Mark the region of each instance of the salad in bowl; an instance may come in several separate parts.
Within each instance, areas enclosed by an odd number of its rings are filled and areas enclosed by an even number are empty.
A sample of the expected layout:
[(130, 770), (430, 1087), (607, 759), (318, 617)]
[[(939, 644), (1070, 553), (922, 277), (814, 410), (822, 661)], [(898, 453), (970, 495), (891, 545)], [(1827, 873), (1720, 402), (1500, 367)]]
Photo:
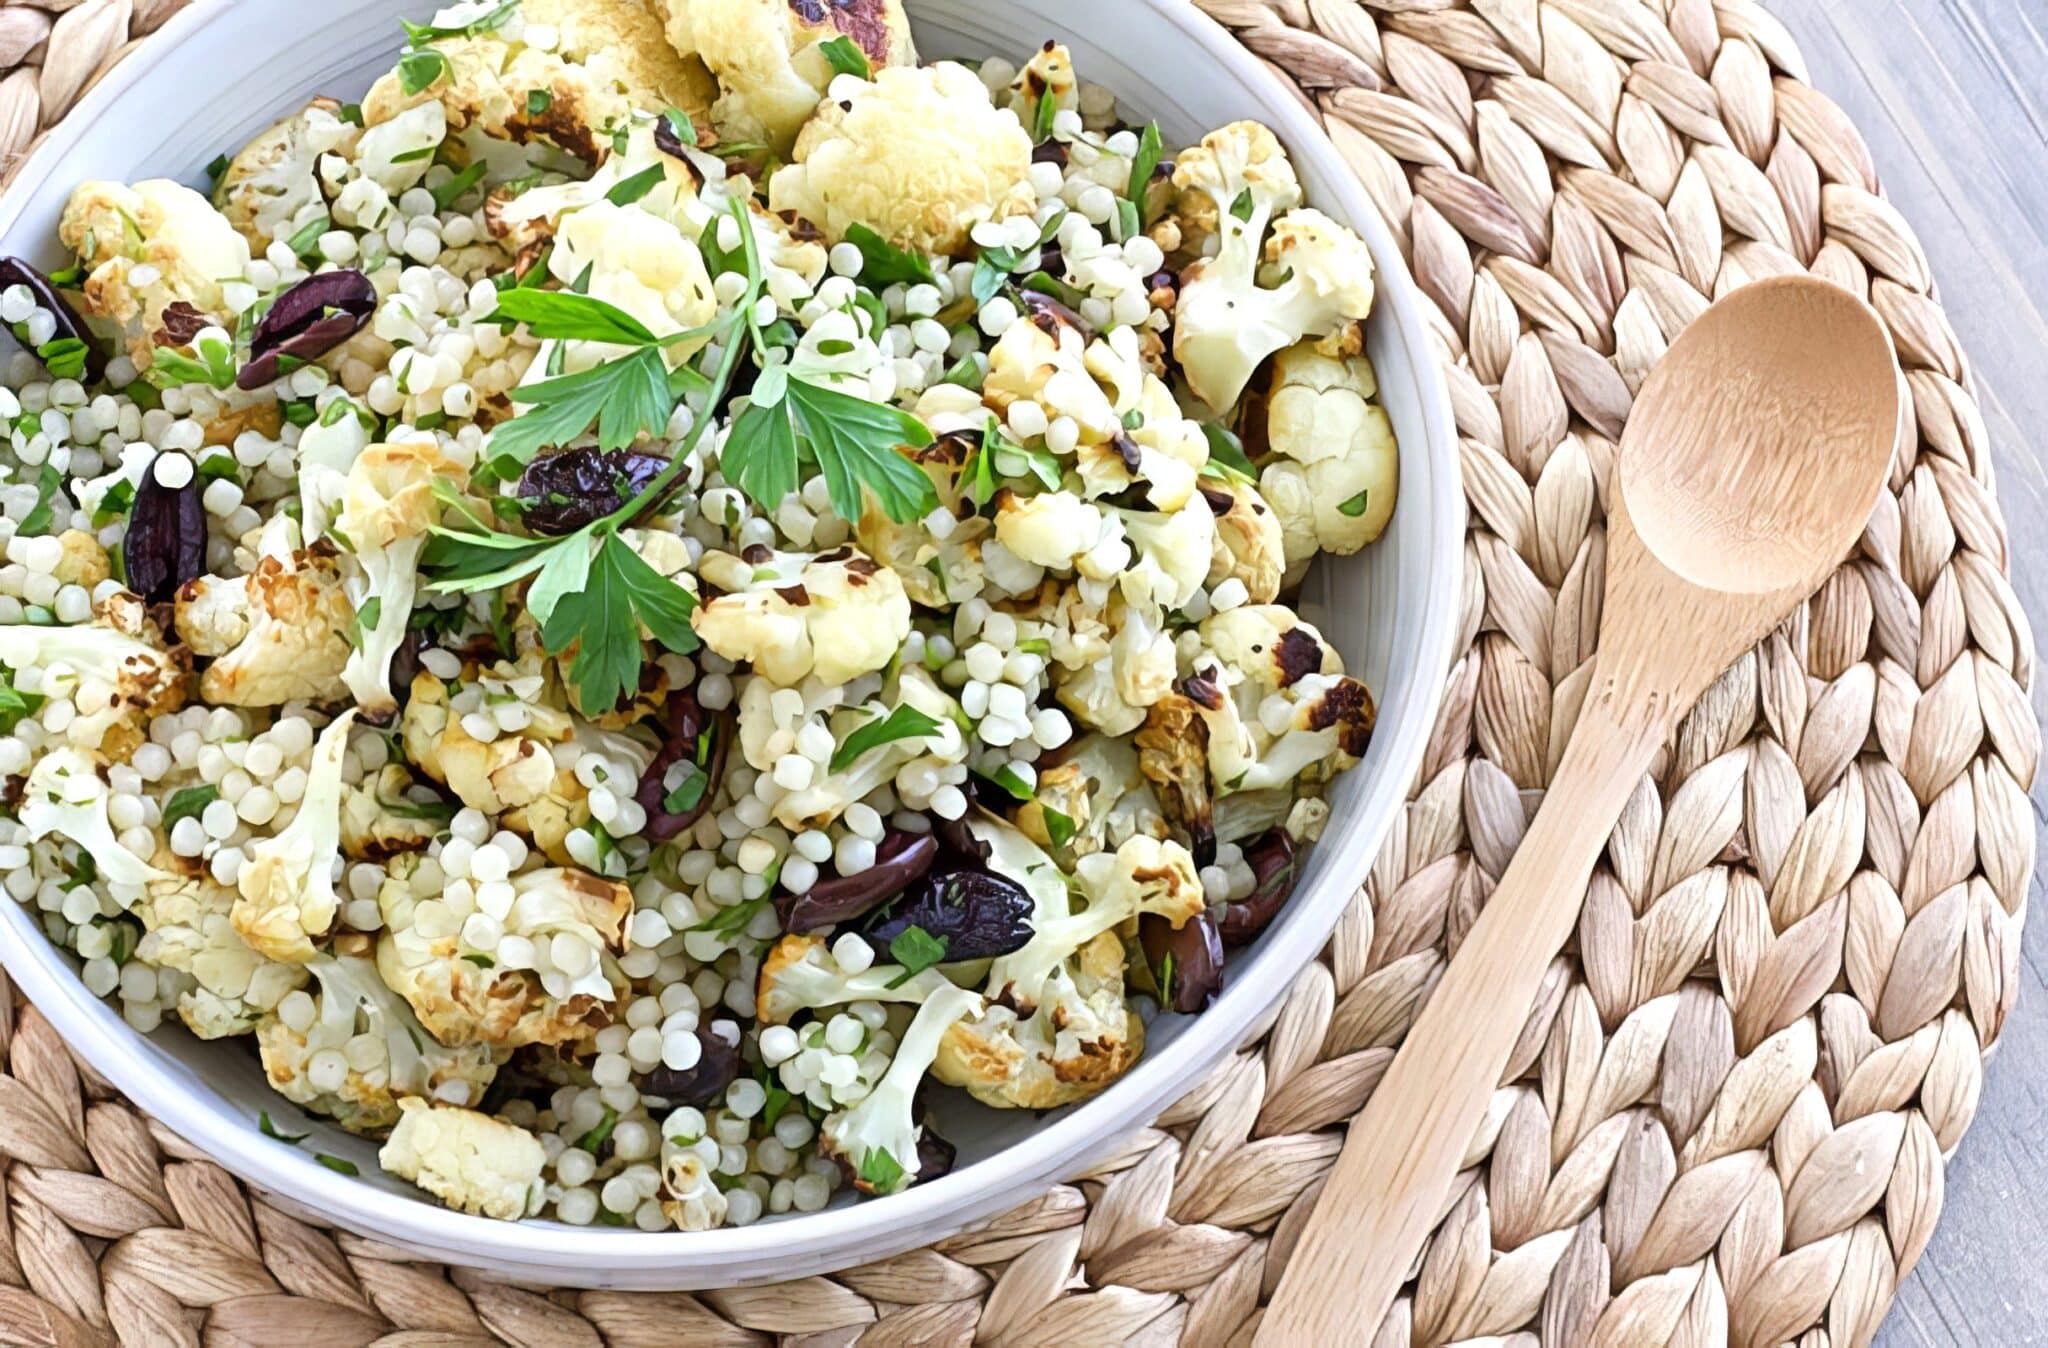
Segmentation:
[(1199, 1013), (1282, 905), (1329, 816), (1324, 794), (1370, 743), (1375, 699), (1292, 602), (1316, 557), (1358, 553), (1388, 525), (1399, 457), (1361, 336), (1375, 293), (1367, 245), (1311, 205), (1277, 136), (1243, 120), (1177, 148), (1076, 73), (1065, 48), (922, 64), (897, 0), (472, 0), (405, 25), (392, 70), (355, 103), (322, 97), (216, 162), (205, 189), (165, 179), (77, 183), (58, 229), (69, 266), (0, 259), (0, 314), (15, 339), (0, 392), (0, 875), (135, 1029), (177, 1021), (222, 1054), (255, 1054), (280, 1101), (263, 1132), (292, 1143), (294, 1109), (381, 1141), (380, 1164), (460, 1211), (698, 1231), (928, 1182), (953, 1164), (928, 1105), (943, 1090), (1004, 1110), (1046, 1110), (1090, 1098), (1138, 1062), (1154, 1015)]

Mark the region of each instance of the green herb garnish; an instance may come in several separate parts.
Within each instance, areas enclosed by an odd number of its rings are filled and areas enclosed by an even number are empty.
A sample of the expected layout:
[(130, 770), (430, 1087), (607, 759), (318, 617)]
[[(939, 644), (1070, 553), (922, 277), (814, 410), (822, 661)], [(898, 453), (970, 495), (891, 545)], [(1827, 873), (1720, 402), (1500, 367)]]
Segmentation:
[(819, 50), (835, 73), (851, 75), (863, 80), (872, 80), (871, 65), (865, 53), (849, 37), (841, 35), (819, 44)]
[(220, 797), (219, 786), (209, 784), (183, 788), (174, 793), (163, 809), (161, 824), (167, 834), (173, 826), (187, 818), (197, 818), (212, 803)]
[(937, 732), (942, 722), (908, 705), (900, 705), (885, 717), (874, 718), (851, 732), (835, 751), (828, 769), (834, 773), (841, 772), (872, 750), (886, 744), (907, 739), (927, 737)]

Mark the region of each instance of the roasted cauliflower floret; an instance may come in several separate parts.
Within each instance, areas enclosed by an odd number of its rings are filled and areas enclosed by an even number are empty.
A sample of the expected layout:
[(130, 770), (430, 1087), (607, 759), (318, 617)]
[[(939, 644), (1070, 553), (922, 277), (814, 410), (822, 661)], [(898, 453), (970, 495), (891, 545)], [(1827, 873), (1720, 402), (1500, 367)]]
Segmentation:
[(1026, 497), (1005, 489), (996, 493), (995, 539), (1018, 560), (1053, 571), (1072, 572), (1093, 580), (1108, 581), (1117, 578), (1131, 562), (1131, 550), (1115, 512), (1104, 510), (1068, 491), (1049, 491)]
[(221, 290), (222, 282), (242, 280), (251, 262), (249, 243), (200, 193), (170, 180), (154, 179), (131, 186), (105, 181), (86, 181), (73, 192), (58, 228), (62, 243), (80, 257), (85, 276), (82, 291), (87, 316), (107, 321), (120, 333), (124, 350), (140, 368), (149, 368), (167, 308), (182, 303), (219, 326), (231, 323)]
[[(1398, 448), (1386, 411), (1376, 402), (1377, 382), (1371, 362), (1363, 355), (1330, 355), (1315, 343), (1301, 343), (1276, 356), (1267, 401), (1267, 439), (1271, 449), (1286, 458), (1269, 465), (1267, 473), (1278, 476), (1301, 475), (1313, 508), (1313, 533), (1317, 550), (1349, 556), (1382, 534), (1397, 503), (1399, 476)], [(1290, 565), (1307, 560), (1288, 551)]]
[(975, 512), (975, 503), (964, 495), (960, 472), (973, 454), (979, 453), (979, 436), (958, 433), (941, 435), (915, 453), (916, 462), (933, 484), (941, 507), (957, 521), (942, 539), (922, 520), (895, 522), (878, 502), (870, 498), (854, 535), (862, 549), (896, 573), (913, 603), (941, 609), (981, 591), (983, 586), (982, 545), (991, 532), (990, 522)]
[(848, 98), (825, 102), (796, 139), (793, 162), (775, 171), (769, 182), (770, 207), (794, 211), (837, 241), (856, 223), (867, 225), (895, 245), (918, 253), (954, 255), (965, 251), (972, 226), (1030, 210), (1033, 198), (1028, 179), (1033, 144), (1014, 114), (991, 106), (986, 88), (972, 71), (949, 61), (934, 66), (884, 69)]
[(412, 1182), (449, 1207), (469, 1214), (514, 1221), (539, 1211), (544, 1197), (545, 1152), (533, 1133), (467, 1108), (432, 1104), (414, 1097), (398, 1101), (400, 1118), (377, 1156), (382, 1169)]
[(124, 762), (146, 740), (148, 722), (157, 715), (176, 711), (185, 704), (189, 670), (180, 652), (165, 650), (140, 601), (123, 591), (102, 604), (94, 622), (75, 626), (0, 625), (0, 664), (20, 674), (34, 670), (41, 695), (69, 697), (76, 713), (64, 730), (64, 742), (109, 761)]
[(1038, 116), (1041, 105), (1049, 96), (1054, 110), (1073, 111), (1079, 109), (1079, 83), (1068, 48), (1063, 44), (1049, 40), (1025, 62), (1011, 84), (1006, 106), (1027, 124)]
[(1011, 406), (1022, 400), (1037, 404), (1050, 420), (1066, 415), (1075, 421), (1081, 444), (1106, 444), (1123, 429), (1118, 409), (1089, 369), (1088, 344), (1078, 328), (1048, 313), (1012, 323), (989, 352), (989, 366), (982, 393), (988, 405), (1006, 417)]
[(1175, 313), (1174, 353), (1196, 394), (1220, 413), (1229, 411), (1263, 360), (1304, 338), (1321, 339), (1369, 315), (1374, 296), (1374, 265), (1368, 248), (1355, 233), (1318, 211), (1302, 207), (1278, 219), (1264, 248), (1264, 261), (1281, 279), (1270, 285), (1261, 285), (1257, 236), (1234, 226), (1225, 230), (1221, 253), (1192, 265), (1185, 274)]
[(721, 137), (731, 143), (760, 143), (779, 154), (787, 153), (802, 126), (816, 113), (835, 72), (818, 46), (842, 35), (861, 51), (872, 68), (916, 65), (917, 57), (901, 0), (668, 0), (668, 36), (676, 50), (696, 54), (710, 70), (722, 91), (711, 112)]
[(463, 717), (450, 709), (448, 687), (434, 675), (424, 672), (416, 676), (400, 723), (408, 756), (424, 773), (447, 786), (463, 804), (492, 816), (525, 807), (543, 798), (554, 783), (557, 770), (550, 745), (567, 741), (571, 733), (567, 715), (545, 704), (525, 730), (484, 741), (473, 738), (463, 724)]
[(347, 957), (315, 959), (308, 967), (316, 986), (290, 993), (257, 1026), (256, 1035), (264, 1070), (275, 1090), (310, 1111), (331, 1117), (351, 1133), (378, 1134), (399, 1121), (401, 1097), (428, 1097), (451, 1105), (480, 1102), (502, 1058), (486, 1046), (445, 1047), (425, 1031), (402, 998), (385, 986), (369, 958)]
[(1198, 498), (1171, 512), (1116, 511), (1133, 552), (1133, 562), (1118, 580), (1124, 595), (1134, 605), (1151, 605), (1171, 612), (1187, 606), (1206, 581), (1214, 558), (1217, 528), (1213, 512), (1206, 501)]
[(1182, 150), (1175, 160), (1172, 181), (1176, 194), (1174, 217), (1182, 246), (1198, 253), (1214, 253), (1227, 244), (1222, 221), (1234, 218), (1245, 223), (1255, 245), (1270, 220), (1302, 203), (1302, 192), (1297, 175), (1273, 131), (1256, 121), (1238, 121), (1208, 133), (1199, 144)]
[[(652, 0), (525, 0), (514, 16), (495, 28), (433, 41), (432, 47), (447, 59), (447, 73), (417, 94), (407, 95), (396, 71), (380, 80), (363, 101), (364, 119), (372, 128), (429, 99), (439, 102), (451, 131), (476, 130), (492, 138), (522, 143), (546, 141), (596, 166), (611, 152), (611, 132), (637, 110), (659, 114), (674, 106), (696, 119), (706, 119), (716, 87), (702, 62), (669, 46)], [(552, 29), (556, 41), (549, 51), (526, 45), (525, 33), (535, 25)]]
[(965, 989), (950, 986), (934, 990), (921, 1004), (901, 1038), (890, 1066), (869, 1094), (851, 1108), (827, 1116), (820, 1130), (820, 1150), (839, 1158), (855, 1178), (855, 1184), (863, 1193), (880, 1194), (896, 1192), (917, 1181), (919, 1169), (918, 1142), (922, 1131), (917, 1121), (916, 1090), (938, 1057), (944, 1039), (957, 1023), (984, 1010), (983, 998)]
[(271, 959), (302, 965), (318, 955), (312, 938), (324, 936), (334, 923), (340, 902), (332, 882), (340, 858), (344, 760), (356, 714), (352, 708), (324, 729), (316, 743), (303, 795), (291, 823), (275, 836), (252, 843), (238, 879), (239, 896), (232, 913), (234, 926), (251, 948)]
[(296, 700), (331, 704), (349, 695), (341, 676), (352, 652), (349, 637), (356, 619), (332, 555), (299, 552), (285, 556), (263, 555), (252, 572), (234, 578), (200, 577), (180, 588), (175, 605), (175, 629), (195, 654), (213, 658), (200, 677), (200, 699), (215, 706), (272, 707)]
[(1205, 619), (1199, 630), (1202, 645), (1176, 689), (1206, 725), (1211, 784), (1217, 796), (1282, 787), (1297, 780), (1321, 782), (1354, 765), (1368, 748), (1377, 711), (1367, 688), (1342, 673), (1342, 660), (1313, 627), (1282, 606), (1246, 606)]
[[(1078, 859), (1073, 874), (1087, 900), (1086, 907), (1073, 911), (1066, 886), (1034, 890), (1033, 938), (1022, 949), (994, 960), (987, 980), (992, 997), (1027, 1011), (1041, 1002), (1046, 984), (1072, 955), (1097, 937), (1145, 913), (1160, 916), (1176, 929), (1205, 910), (1204, 890), (1191, 855), (1178, 842), (1134, 834), (1112, 852), (1100, 852)], [(1028, 843), (1020, 837), (1012, 844), (1021, 851)]]
[(1253, 485), (1241, 480), (1211, 480), (1202, 483), (1201, 493), (1215, 520), (1215, 534), (1207, 583), (1211, 591), (1233, 577), (1245, 586), (1247, 598), (1256, 605), (1275, 602), (1287, 580), (1289, 556), (1282, 518)]
[(109, 819), (109, 789), (91, 759), (75, 749), (59, 748), (45, 752), (29, 774), (16, 812), (31, 841), (58, 835), (77, 845), (82, 856), (91, 856), (100, 876), (115, 885), (135, 887), (178, 878), (136, 855), (121, 843)]
[(884, 668), (897, 654), (910, 629), (911, 606), (899, 576), (848, 546), (815, 556), (750, 549), (745, 558), (717, 551), (704, 554), (698, 570), (704, 584), (720, 592), (702, 600), (692, 616), (692, 626), (708, 648), (730, 660), (751, 662), (755, 672), (777, 684), (794, 686), (813, 673), (826, 684), (844, 684), (863, 674)]
[(187, 973), (197, 985), (179, 994), (179, 1017), (199, 1038), (212, 1039), (249, 1034), (263, 1014), (275, 1008), (282, 997), (308, 980), (303, 966), (275, 962), (251, 950), (230, 920), (236, 891), (205, 875), (152, 881), (132, 910), (145, 929), (136, 953), (145, 962)]
[(1051, 1109), (1087, 1098), (1117, 1079), (1141, 1056), (1145, 1024), (1124, 998), (1122, 943), (1115, 933), (1106, 930), (1085, 943), (1072, 959), (1046, 979), (1036, 1011), (1023, 1012), (992, 1002), (982, 1015), (957, 1021), (944, 1036), (933, 1072), (935, 1080), (966, 1089), (976, 1100), (996, 1108)]
[(372, 778), (346, 789), (341, 812), (341, 837), (343, 853), (354, 859), (384, 861), (408, 852), (425, 850), (452, 819), (453, 808), (427, 790), (417, 787), (405, 766), (391, 762)]
[(921, 1002), (929, 995), (952, 986), (935, 968), (912, 976), (898, 965), (876, 964), (858, 972), (847, 971), (838, 962), (824, 937), (814, 934), (785, 934), (762, 959), (757, 976), (757, 1016), (766, 1025), (786, 1024), (803, 1011), (864, 1001)]
[(483, 1044), (506, 1049), (532, 1044), (554, 1045), (582, 1041), (610, 1022), (617, 993), (604, 971), (603, 956), (622, 952), (625, 921), (632, 911), (632, 896), (625, 886), (572, 869), (530, 871), (511, 881), (512, 901), (496, 913), (479, 905), (473, 892), (436, 885), (421, 894), (416, 865), (396, 865), (377, 897), (385, 926), (377, 948), (378, 971), (386, 984), (405, 998), (427, 1029), (445, 1045)]
[[(629, 313), (660, 338), (708, 324), (718, 307), (699, 248), (669, 223), (643, 210), (602, 200), (562, 216), (549, 269), (565, 288), (581, 285), (591, 295)], [(569, 342), (562, 368), (572, 374), (628, 353), (624, 348), (601, 342)], [(668, 347), (665, 354), (672, 365), (680, 364), (702, 347), (702, 341), (682, 341)], [(546, 377), (546, 363), (537, 360), (528, 377)]]
[(344, 578), (361, 636), (343, 670), (342, 679), (366, 717), (383, 718), (398, 708), (389, 684), (390, 664), (407, 630), (418, 593), (418, 562), (442, 508), (435, 490), (437, 477), (451, 481), (458, 489), (466, 483), (465, 470), (444, 456), (432, 436), (397, 443), (369, 445), (349, 469), (341, 506), (331, 534), (348, 549), (352, 562)]
[(254, 139), (232, 158), (215, 188), (213, 204), (248, 243), (253, 254), (261, 254), (276, 240), (289, 238), (298, 219), (308, 207), (325, 208), (317, 171), (318, 157), (341, 146), (353, 130), (336, 116), (341, 105), (324, 97), (280, 121)]
[[(1159, 801), (1140, 769), (1140, 755), (1128, 740), (1092, 733), (1070, 744), (1056, 760), (1040, 764), (1033, 800), (1018, 807), (1016, 825), (1037, 844), (1058, 857), (1072, 859), (1115, 848), (1137, 833), (1163, 838), (1168, 833)], [(1055, 841), (1056, 830), (1064, 841)]]

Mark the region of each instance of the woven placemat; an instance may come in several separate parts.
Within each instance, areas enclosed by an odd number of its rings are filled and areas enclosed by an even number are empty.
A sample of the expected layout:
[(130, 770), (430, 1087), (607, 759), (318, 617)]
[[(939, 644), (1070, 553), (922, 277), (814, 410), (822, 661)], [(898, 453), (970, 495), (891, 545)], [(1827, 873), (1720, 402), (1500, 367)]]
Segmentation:
[[(2027, 792), (2038, 758), (2030, 633), (2007, 577), (2007, 545), (1971, 378), (1910, 228), (1883, 198), (1867, 149), (1839, 107), (1812, 89), (1786, 30), (1749, 0), (1201, 0), (1312, 101), (1405, 247), (1437, 313), (1472, 507), (1460, 658), (1407, 814), (1322, 959), (1295, 983), (1270, 1031), (1100, 1167), (972, 1235), (840, 1276), (689, 1297), (513, 1288), (307, 1224), (250, 1195), (75, 1064), (44, 1020), (0, 991), (0, 1342), (44, 1344), (590, 1345), (1093, 1344), (1244, 1343), (1357, 1110), (1512, 852), (1575, 716), (1595, 638), (1603, 561), (1601, 495), (1634, 389), (1672, 337), (1717, 294), (1767, 274), (1808, 269), (1867, 297), (1893, 330), (1919, 431), (1856, 554), (1813, 601), (1716, 684), (1636, 795), (1592, 885), (1573, 954), (1559, 960), (1421, 1267), (1376, 1344), (1865, 1344), (1930, 1235), (1943, 1198), (1943, 1161), (1973, 1117), (1985, 1055), (2011, 1007), (2035, 833)], [(0, 152), (12, 157), (68, 111), (85, 85), (185, 0), (8, 1), (0, 21)]]

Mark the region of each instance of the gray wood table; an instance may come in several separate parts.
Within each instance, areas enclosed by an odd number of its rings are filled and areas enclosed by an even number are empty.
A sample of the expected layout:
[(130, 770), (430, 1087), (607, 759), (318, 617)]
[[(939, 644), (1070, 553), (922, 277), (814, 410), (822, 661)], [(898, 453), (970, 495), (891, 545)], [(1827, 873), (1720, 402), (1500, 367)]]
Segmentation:
[[(2015, 586), (2037, 626), (2048, 622), (2048, 260), (2048, 0), (1769, 0), (1803, 46), (1814, 83), (1842, 105), (1866, 137), (1891, 197), (1912, 223), (1932, 262), (1946, 312), (1974, 366), (2015, 559)], [(2048, 982), (2048, 920), (2037, 875), (2020, 974), (2026, 985), (1989, 1071), (1977, 1118), (1949, 1169), (1942, 1223), (1878, 1338), (1882, 1347), (2048, 1345)], [(2048, 714), (2048, 679), (2036, 678), (2035, 706)], [(2036, 783), (2037, 819), (2048, 802), (2048, 783)]]

